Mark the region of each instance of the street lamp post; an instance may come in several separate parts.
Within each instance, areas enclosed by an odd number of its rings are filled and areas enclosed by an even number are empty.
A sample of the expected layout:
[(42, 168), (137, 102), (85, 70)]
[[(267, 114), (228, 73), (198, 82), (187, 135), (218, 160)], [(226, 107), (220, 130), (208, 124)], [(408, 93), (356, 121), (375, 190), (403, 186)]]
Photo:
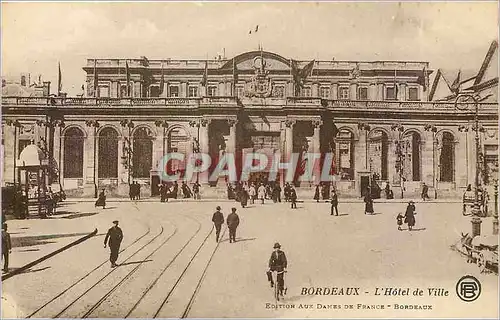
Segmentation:
[(96, 156), (97, 152), (96, 148), (97, 136), (96, 138), (97, 131), (97, 127), (98, 129), (100, 125), (97, 120), (88, 120), (85, 122), (87, 126), (93, 128), (93, 174), (94, 194), (94, 198), (98, 198), (98, 189), (96, 177)]
[(401, 124), (397, 123), (392, 125), (391, 128), (392, 131), (396, 131), (398, 134), (397, 139), (395, 142), (396, 146), (396, 150), (395, 153), (397, 158), (396, 161), (396, 170), (399, 174), (399, 178), (401, 191), (401, 197), (403, 200), (404, 196), (404, 182), (403, 177), (404, 159), (402, 138), (402, 134), (404, 130), (404, 128)]
[(433, 182), (434, 196), (436, 200), (437, 198), (437, 185), (436, 166), (436, 158), (435, 154), (437, 141), (436, 136), (438, 129), (435, 125), (432, 125), (428, 124), (424, 126), (424, 130), (432, 132), (433, 154)]
[(479, 147), (480, 149), (479, 133), (480, 129), (479, 129), (478, 106), (479, 105), (478, 100), (472, 93), (463, 92), (458, 94), (455, 100), (455, 108), (459, 110), (463, 111), (468, 109), (468, 104), (466, 101), (465, 103), (458, 101), (463, 98), (468, 99), (472, 99), (474, 106), (474, 126), (473, 130), (475, 131), (475, 154), (476, 158), (475, 171), (475, 179), (474, 202), (472, 210), (472, 217), (471, 221), (472, 227), (472, 236), (479, 236), (481, 232), (480, 226), (482, 222), (479, 216), (480, 212), (478, 189), (479, 185)]

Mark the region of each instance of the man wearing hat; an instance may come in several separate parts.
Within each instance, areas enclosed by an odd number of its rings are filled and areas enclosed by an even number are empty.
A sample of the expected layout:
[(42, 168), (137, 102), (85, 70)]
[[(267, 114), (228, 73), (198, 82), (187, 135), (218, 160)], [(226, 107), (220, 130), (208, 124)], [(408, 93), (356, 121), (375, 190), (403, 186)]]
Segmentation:
[(212, 221), (214, 224), (216, 231), (216, 242), (218, 242), (222, 224), (224, 223), (224, 217), (221, 211), (221, 207), (219, 206), (216, 207), (216, 212), (213, 214)]
[[(116, 221), (113, 221), (114, 226), (109, 229), (106, 235), (104, 242), (104, 249), (108, 243), (110, 250), (110, 257), (111, 267), (117, 267), (116, 262), (118, 257), (120, 245), (123, 238), (123, 234), (121, 228), (118, 227), (118, 225), (119, 221), (115, 220)], [(109, 243), (108, 241), (109, 238)]]
[(10, 235), (7, 230), (8, 229), (7, 224), (8, 223), (3, 223), (2, 226), (2, 255), (4, 262), (3, 271), (7, 273), (9, 269), (9, 255), (11, 252), (11, 247), (12, 249), (11, 243), (11, 239)]
[(287, 265), (287, 261), (285, 253), (281, 250), (281, 246), (278, 242), (273, 245), (274, 250), (271, 254), (269, 261), (269, 269), (267, 273), (268, 280), (273, 288), (274, 284), (271, 274), (275, 270), (277, 273), (278, 290), (280, 295), (283, 295), (284, 285), (284, 272), (286, 272)]
[(235, 242), (236, 242), (236, 230), (239, 224), (239, 217), (236, 213), (236, 208), (233, 207), (232, 209), (231, 207), (232, 213), (228, 215), (227, 219), (227, 223), (229, 231), (229, 237), (230, 243)]

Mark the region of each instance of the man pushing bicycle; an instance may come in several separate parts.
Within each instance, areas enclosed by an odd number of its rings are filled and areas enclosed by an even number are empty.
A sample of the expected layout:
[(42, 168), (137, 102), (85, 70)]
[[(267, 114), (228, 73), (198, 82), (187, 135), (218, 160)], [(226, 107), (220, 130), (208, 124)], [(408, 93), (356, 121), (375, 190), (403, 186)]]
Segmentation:
[(286, 271), (287, 265), (287, 261), (286, 256), (284, 252), (280, 250), (281, 246), (279, 243), (275, 243), (273, 247), (274, 249), (269, 260), (269, 269), (267, 272), (268, 281), (269, 281), (272, 287), (274, 287), (274, 282), (272, 276), (272, 272), (277, 272), (277, 276), (278, 294), (283, 296), (285, 286), (284, 283), (284, 274)]

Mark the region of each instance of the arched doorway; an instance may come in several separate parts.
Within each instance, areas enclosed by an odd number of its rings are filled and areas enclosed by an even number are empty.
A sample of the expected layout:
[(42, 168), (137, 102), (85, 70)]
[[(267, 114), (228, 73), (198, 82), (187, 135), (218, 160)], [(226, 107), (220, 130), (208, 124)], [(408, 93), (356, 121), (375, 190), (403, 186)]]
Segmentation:
[(107, 127), (102, 129), (99, 133), (98, 150), (98, 178), (118, 178), (118, 133), (115, 129), (110, 127)]
[(152, 156), (153, 148), (152, 133), (150, 129), (146, 127), (139, 127), (134, 131), (133, 136), (133, 142), (132, 165), (132, 174), (133, 178), (150, 178), (150, 171), (152, 168)]
[(82, 130), (76, 127), (71, 127), (66, 130), (64, 136), (64, 158), (63, 170), (64, 178), (83, 178), (84, 149), (84, 134)]
[(376, 129), (370, 132), (368, 139), (369, 168), (370, 172), (376, 180), (388, 180), (388, 136), (386, 132), (380, 129)]
[(334, 158), (336, 170), (336, 174), (339, 175), (341, 180), (354, 180), (355, 161), (354, 157), (355, 153), (354, 138), (354, 134), (350, 131), (346, 129), (340, 129), (337, 133), (332, 146), (332, 151), (335, 156)]
[(443, 132), (441, 139), (441, 145), (439, 159), (439, 169), (440, 174), (439, 176), (441, 182), (453, 182), (455, 173), (454, 167), (455, 157), (455, 149), (454, 136), (448, 132)]
[[(167, 153), (179, 153), (184, 154), (186, 161), (189, 154), (189, 150), (190, 138), (186, 130), (182, 127), (174, 127), (168, 132), (167, 139)], [(182, 178), (185, 171), (185, 162), (187, 161), (182, 162), (174, 161), (169, 161), (167, 165), (167, 169), (170, 175), (172, 175), (176, 173), (180, 173)]]

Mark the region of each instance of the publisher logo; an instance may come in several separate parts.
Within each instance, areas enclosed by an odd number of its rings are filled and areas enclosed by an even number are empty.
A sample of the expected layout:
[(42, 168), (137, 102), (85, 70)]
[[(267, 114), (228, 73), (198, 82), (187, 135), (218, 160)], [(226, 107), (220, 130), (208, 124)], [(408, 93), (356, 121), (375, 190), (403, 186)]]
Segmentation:
[(471, 302), (476, 300), (480, 296), (481, 292), (481, 285), (478, 279), (471, 275), (467, 275), (459, 279), (457, 283), (456, 288), (456, 293), (460, 299), (466, 302)]

